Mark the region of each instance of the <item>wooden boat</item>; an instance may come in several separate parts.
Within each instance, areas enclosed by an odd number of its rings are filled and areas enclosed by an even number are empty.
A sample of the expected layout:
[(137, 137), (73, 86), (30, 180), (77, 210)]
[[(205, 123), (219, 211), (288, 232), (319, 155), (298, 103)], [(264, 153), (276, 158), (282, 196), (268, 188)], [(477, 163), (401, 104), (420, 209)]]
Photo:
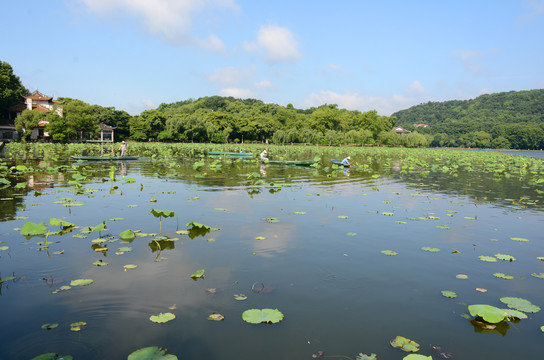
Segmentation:
[(285, 160), (270, 160), (262, 162), (265, 164), (280, 165), (301, 166), (310, 166), (314, 164), (318, 163), (318, 161), (310, 160), (295, 160), (291, 161)]
[(140, 158), (136, 156), (71, 156), (74, 160), (89, 161), (117, 161), (132, 160), (136, 160)]
[(253, 157), (253, 153), (235, 152), (225, 152), (215, 151), (211, 151), (207, 153), (210, 156), (214, 156), (233, 157)]
[(341, 161), (333, 159), (331, 161), (333, 165), (336, 165), (342, 167), (349, 167), (351, 166), (347, 164), (343, 164)]

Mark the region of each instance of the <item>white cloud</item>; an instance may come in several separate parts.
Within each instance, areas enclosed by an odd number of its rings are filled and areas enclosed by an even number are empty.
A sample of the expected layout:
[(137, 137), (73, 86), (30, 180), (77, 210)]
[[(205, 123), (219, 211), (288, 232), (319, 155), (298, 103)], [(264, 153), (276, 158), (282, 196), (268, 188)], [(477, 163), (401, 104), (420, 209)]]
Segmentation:
[(413, 91), (413, 87), (420, 92), (417, 94), (408, 95), (394, 94), (389, 97), (376, 97), (368, 96), (354, 92), (348, 92), (341, 94), (331, 91), (322, 91), (317, 94), (311, 94), (304, 102), (304, 107), (316, 107), (325, 104), (337, 104), (340, 108), (344, 108), (350, 110), (358, 110), (363, 112), (368, 111), (375, 110), (381, 115), (390, 115), (399, 110), (404, 109), (422, 102), (423, 100), (422, 96), (425, 91), (418, 81), (414, 81), (408, 88), (408, 91)]
[(325, 69), (336, 71), (344, 71), (345, 69), (337, 65), (330, 63), (325, 66)]
[(171, 43), (194, 45), (213, 51), (224, 51), (225, 46), (217, 36), (211, 35), (206, 38), (198, 38), (190, 33), (192, 18), (196, 13), (213, 8), (223, 8), (231, 10), (238, 10), (238, 6), (234, 0), (140, 0), (76, 0), (82, 2), (90, 12), (102, 16), (110, 16), (114, 18), (125, 16), (133, 16), (142, 21), (148, 31), (152, 34), (161, 36)]
[(482, 65), (477, 62), (484, 57), (484, 53), (479, 50), (461, 50), (453, 52), (454, 54), (465, 68), (476, 74), (486, 73), (486, 68)]
[(267, 80), (263, 80), (259, 82), (256, 82), (254, 85), (255, 88), (263, 90), (270, 90), (275, 88), (275, 86), (271, 81)]
[(226, 85), (232, 85), (237, 84), (245, 80), (254, 76), (254, 72), (252, 69), (246, 68), (226, 67), (215, 69), (214, 73), (208, 76), (208, 80), (212, 82), (217, 82)]
[(294, 61), (299, 59), (301, 55), (298, 49), (298, 44), (292, 32), (288, 28), (272, 25), (260, 27), (257, 36), (257, 43), (248, 42), (244, 42), (243, 47), (247, 52), (252, 52), (260, 50), (264, 51), (266, 60), (273, 63), (284, 61)]
[(526, 11), (525, 13), (517, 17), (516, 24), (519, 25), (533, 21), (539, 17), (544, 15), (544, 0), (531, 0), (527, 1), (524, 1), (523, 4)]
[(152, 100), (146, 99), (142, 99), (141, 102), (146, 108), (156, 108), (157, 106)]
[(425, 93), (425, 90), (419, 81), (415, 80), (408, 86), (407, 91), (406, 91), (408, 95), (415, 96), (420, 96)]
[(230, 96), (235, 98), (239, 98), (243, 99), (248, 98), (257, 98), (257, 94), (256, 94), (252, 91), (248, 89), (236, 88), (225, 88), (220, 91), (220, 95), (223, 96)]

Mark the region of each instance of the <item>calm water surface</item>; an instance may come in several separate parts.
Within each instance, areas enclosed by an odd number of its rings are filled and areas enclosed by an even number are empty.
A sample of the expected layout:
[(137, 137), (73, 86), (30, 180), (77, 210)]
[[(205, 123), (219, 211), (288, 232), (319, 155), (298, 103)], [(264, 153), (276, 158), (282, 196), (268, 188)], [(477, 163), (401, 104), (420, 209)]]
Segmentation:
[[(480, 330), (460, 315), (468, 314), (467, 304), (486, 304), (505, 308), (498, 298), (515, 295), (544, 307), (544, 281), (530, 274), (544, 272), (544, 263), (535, 257), (544, 255), (544, 215), (542, 205), (512, 204), (519, 198), (543, 199), (535, 189), (514, 179), (497, 180), (484, 174), (466, 173), (454, 177), (440, 173), (426, 175), (396, 172), (380, 177), (358, 171), (329, 171), (258, 164), (251, 162), (227, 162), (212, 168), (209, 163), (196, 172), (192, 160), (173, 166), (144, 160), (114, 164), (117, 181), (109, 181), (110, 164), (97, 163), (76, 171), (90, 175), (79, 192), (67, 184), (76, 169), (62, 176), (38, 176), (29, 183), (29, 190), (1, 189), (2, 220), (0, 224), (0, 246), (10, 247), (0, 252), (0, 276), (16, 277), (1, 284), (0, 359), (30, 359), (47, 351), (71, 355), (76, 359), (125, 359), (132, 352), (145, 346), (161, 346), (180, 359), (307, 359), (320, 350), (329, 355), (344, 355), (354, 359), (358, 353), (376, 353), (383, 359), (402, 359), (406, 354), (388, 344), (397, 334), (421, 343), (420, 354), (439, 358), (429, 346), (442, 346), (458, 359), (541, 359), (544, 348), (542, 311), (499, 330)], [(27, 221), (49, 223), (49, 218), (61, 218), (82, 227), (67, 234), (51, 236), (49, 249), (40, 249), (41, 237), (24, 238), (18, 231)], [(118, 234), (130, 228), (146, 234), (159, 233), (160, 221), (148, 213), (152, 208), (175, 211), (175, 217), (162, 219), (162, 235), (180, 240), (162, 243), (160, 252), (152, 236), (138, 237), (130, 244), (120, 242)], [(281, 323), (253, 325), (242, 321), (242, 311), (254, 308), (277, 308), (286, 316)], [(193, 221), (217, 229), (196, 237), (175, 233)], [(77, 278), (94, 279), (94, 284), (52, 294), (55, 290)], [(90, 233), (86, 238), (72, 237), (84, 227), (98, 225), (106, 220), (108, 230)], [(479, 255), (511, 254), (517, 261), (482, 262)], [(177, 318), (165, 324), (152, 323), (149, 316), (171, 311)], [(107, 253), (94, 252), (92, 240), (101, 238), (118, 241), (106, 243)], [(84, 202), (82, 206), (67, 207), (58, 202), (65, 197)], [(87, 328), (79, 332), (70, 331), (71, 322), (86, 321)], [(225, 315), (225, 321), (215, 322), (206, 319), (214, 311)], [(205, 268), (205, 278), (194, 281), (189, 274)], [(442, 290), (456, 291), (458, 297), (452, 300), (441, 295)], [(493, 277), (496, 271), (514, 276), (513, 281)], [(423, 245), (441, 249), (437, 254), (420, 250)], [(54, 330), (41, 330), (44, 323), (59, 323)], [(131, 246), (133, 251), (117, 255), (120, 246)], [(98, 267), (91, 264), (100, 258), (109, 265)], [(398, 256), (385, 256), (381, 250), (395, 250)], [(248, 295), (245, 301), (234, 300), (235, 293)], [(529, 242), (512, 242), (511, 237), (527, 238)], [(125, 264), (137, 264), (137, 269), (123, 270)], [(457, 279), (456, 274), (467, 274), (469, 279)], [(136, 182), (122, 181), (123, 174)], [(477, 292), (475, 288), (486, 288), (488, 293)]]

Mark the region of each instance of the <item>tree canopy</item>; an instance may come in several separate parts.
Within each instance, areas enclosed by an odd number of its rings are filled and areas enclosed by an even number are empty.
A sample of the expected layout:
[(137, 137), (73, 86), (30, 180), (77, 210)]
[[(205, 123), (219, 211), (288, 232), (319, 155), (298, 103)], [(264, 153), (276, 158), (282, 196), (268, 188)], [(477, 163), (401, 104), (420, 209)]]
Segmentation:
[(21, 100), (21, 95), (25, 95), (28, 94), (28, 90), (23, 86), (18, 76), (15, 75), (11, 66), (8, 62), (0, 61), (0, 117), (6, 116), (6, 109), (20, 102)]

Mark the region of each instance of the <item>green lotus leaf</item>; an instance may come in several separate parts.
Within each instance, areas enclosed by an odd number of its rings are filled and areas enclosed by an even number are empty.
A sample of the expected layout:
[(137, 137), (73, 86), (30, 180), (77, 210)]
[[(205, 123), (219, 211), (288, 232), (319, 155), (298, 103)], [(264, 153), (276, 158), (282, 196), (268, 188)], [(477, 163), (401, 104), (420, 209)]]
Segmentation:
[(353, 232), (349, 232), (348, 231), (347, 236), (355, 236), (358, 234)]
[(59, 219), (54, 218), (50, 218), (50, 224), (53, 225), (62, 226), (62, 228), (66, 228), (75, 226), (75, 224)]
[(121, 217), (116, 217), (108, 219), (110, 221), (120, 221), (125, 219)]
[(70, 324), (70, 330), (73, 331), (80, 331), (85, 329), (87, 324), (86, 322), (75, 322)]
[(512, 309), (501, 309), (504, 310), (506, 312), (508, 317), (510, 318), (527, 319), (528, 317), (526, 314), (520, 311)]
[(452, 291), (445, 290), (441, 292), (444, 297), (451, 298), (456, 298), (457, 296), (457, 294), (456, 293)]
[(90, 279), (75, 279), (77, 280), (72, 280), (70, 284), (72, 286), (86, 286), (91, 284), (94, 283), (94, 280)]
[(280, 220), (276, 218), (271, 217), (269, 218), (264, 218), (261, 220), (267, 221), (269, 223), (279, 223), (280, 221)]
[(32, 358), (32, 360), (73, 360), (73, 357), (69, 355), (61, 355), (54, 353), (45, 353)]
[(392, 212), (382, 212), (382, 215), (387, 216), (394, 216), (394, 213)]
[(119, 236), (122, 240), (132, 240), (136, 237), (136, 233), (133, 231), (129, 229), (130, 230), (126, 230), (120, 233)]
[(418, 354), (409, 354), (402, 359), (405, 360), (433, 360), (432, 356), (426, 356)]
[(123, 266), (124, 270), (127, 271), (129, 269), (134, 269), (138, 267), (137, 265), (133, 264), (127, 264)]
[(495, 277), (509, 280), (514, 279), (514, 276), (503, 274), (505, 273), (494, 273), (493, 276), (495, 276)]
[(47, 232), (47, 230), (44, 222), (38, 223), (40, 224), (27, 221), (22, 227), (20, 231), (20, 234), (26, 236), (34, 236), (45, 235)]
[(435, 227), (442, 229), (449, 229), (451, 228), (447, 225), (443, 224), (442, 225), (438, 225)]
[(96, 226), (92, 227), (92, 230), (95, 231), (101, 231), (106, 230), (108, 229), (106, 225), (106, 221), (103, 221), (102, 223)]
[(128, 177), (123, 180), (127, 183), (134, 183), (137, 181), (133, 178)]
[(191, 278), (196, 279), (204, 277), (205, 270), (203, 269), (199, 270), (198, 270), (194, 272), (194, 273), (190, 275)]
[(542, 309), (538, 306), (533, 304), (529, 301), (525, 299), (514, 297), (503, 297), (499, 300), (504, 303), (510, 308), (516, 309), (516, 310), (528, 313), (535, 313), (540, 311)]
[(219, 211), (229, 212), (231, 210), (224, 208), (214, 208), (214, 210)]
[(534, 277), (542, 279), (544, 279), (544, 273), (532, 273), (531, 275)]
[(429, 247), (421, 247), (421, 250), (431, 252), (440, 252), (440, 249), (439, 248)]
[(485, 305), (479, 304), (477, 305), (468, 305), (468, 309), (472, 317), (473, 316), (477, 316), (481, 317), (485, 321), (489, 323), (498, 323), (506, 319), (507, 313), (503, 310), (490, 305)]
[(346, 215), (339, 215), (338, 218), (341, 219), (347, 219), (350, 218)]
[(379, 360), (378, 356), (377, 355), (373, 353), (369, 354), (363, 353), (359, 353), (356, 358), (356, 360)]
[(235, 300), (242, 301), (247, 299), (247, 296), (243, 294), (235, 294), (234, 296)]
[(23, 189), (27, 187), (27, 182), (20, 182), (22, 183), (18, 183), (15, 185), (15, 189)]
[(14, 280), (16, 278), (13, 276), (7, 276), (3, 277), (0, 277), (0, 285), (2, 282)]
[(541, 326), (540, 328), (543, 333), (544, 333), (544, 326)]
[(513, 256), (505, 254), (503, 254), (497, 253), (499, 254), (495, 254), (495, 257), (501, 260), (508, 261), (510, 261), (511, 262), (516, 260)]
[(92, 265), (97, 266), (106, 266), (109, 264), (101, 259), (98, 259), (98, 260), (92, 263)]
[(485, 256), (481, 255), (480, 257), (479, 255), (479, 259), (485, 262), (497, 262), (497, 258), (489, 256)]
[(9, 246), (0, 246), (0, 251), (4, 251), (9, 249)]
[(118, 250), (118, 252), (130, 252), (132, 251), (132, 247), (119, 247)]
[(406, 352), (416, 352), (419, 350), (420, 346), (417, 342), (414, 341), (401, 336), (397, 336), (397, 337), (391, 340), (390, 343), (392, 347), (401, 349), (402, 350)]
[(152, 209), (150, 212), (150, 214), (154, 215), (156, 217), (171, 217), (175, 216), (175, 211), (163, 210)]
[(510, 239), (514, 241), (521, 242), (529, 242), (529, 240), (525, 238), (517, 237), (511, 237)]
[(225, 319), (224, 315), (218, 313), (214, 313), (209, 315), (208, 320), (217, 321), (221, 321)]
[(278, 309), (250, 309), (243, 312), (242, 316), (243, 320), (249, 323), (255, 324), (264, 323), (277, 323), (283, 320), (284, 316)]
[(186, 226), (187, 227), (202, 229), (210, 230), (211, 228), (211, 227), (206, 225), (194, 222), (189, 222), (191, 223), (187, 223)]
[(165, 353), (167, 351), (155, 346), (151, 347), (148, 347), (136, 350), (129, 355), (127, 360), (178, 360), (177, 356), (168, 354)]
[(259, 240), (264, 240), (267, 238), (263, 236), (258, 236), (254, 239)]
[(42, 329), (48, 330), (53, 329), (57, 327), (58, 327), (59, 324), (57, 323), (46, 323), (41, 326)]
[(393, 256), (398, 255), (398, 253), (394, 251), (390, 250), (382, 250), (381, 253), (382, 253), (389, 256)]
[(303, 215), (307, 213), (303, 211), (302, 211), (294, 211), (294, 214), (301, 215)]
[(159, 323), (165, 323), (174, 319), (175, 319), (176, 316), (172, 313), (168, 313), (170, 312), (166, 313), (161, 313), (158, 315), (153, 315), (149, 318), (152, 322)]

